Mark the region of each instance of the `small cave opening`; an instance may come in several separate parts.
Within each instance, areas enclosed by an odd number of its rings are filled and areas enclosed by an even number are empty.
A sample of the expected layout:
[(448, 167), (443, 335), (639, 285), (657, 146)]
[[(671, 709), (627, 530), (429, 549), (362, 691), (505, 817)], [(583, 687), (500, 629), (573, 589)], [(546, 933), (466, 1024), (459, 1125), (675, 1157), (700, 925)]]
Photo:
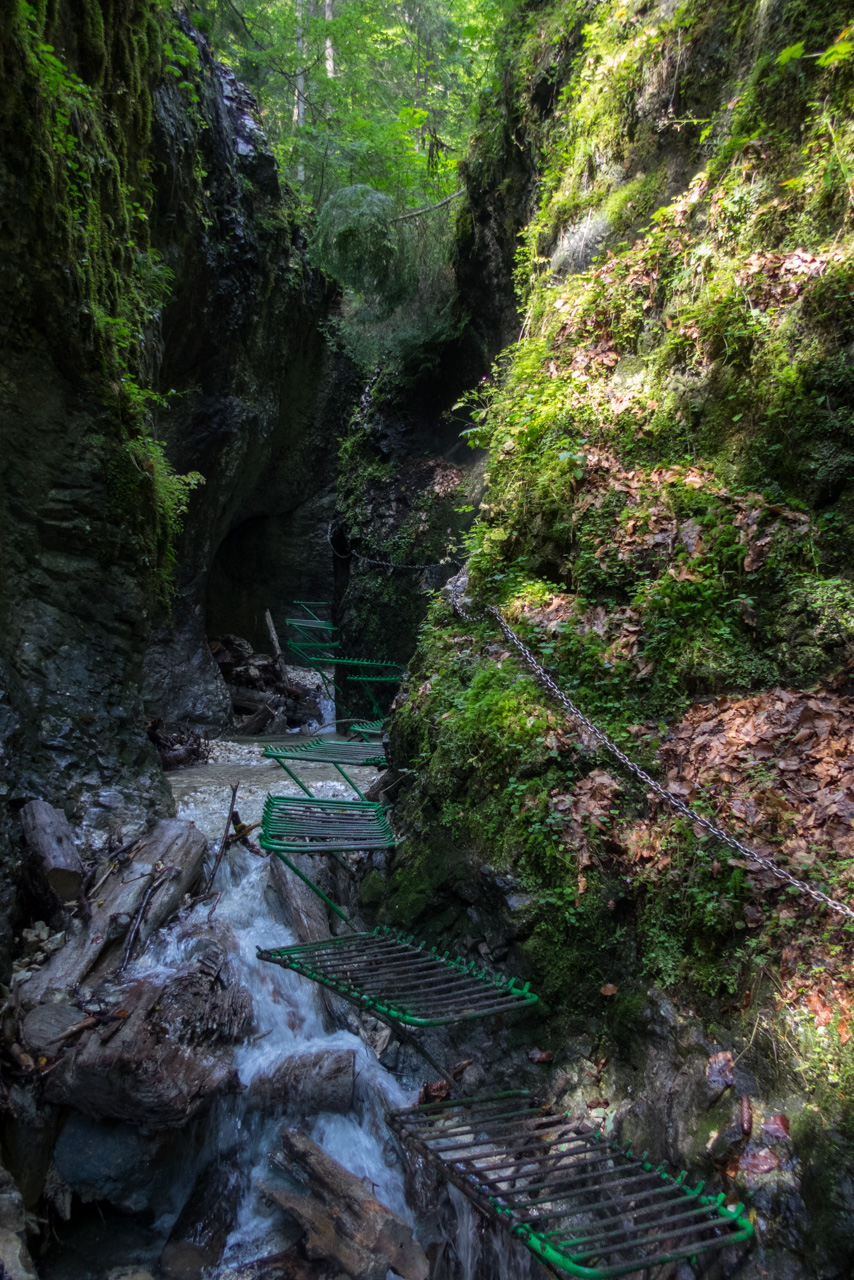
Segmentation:
[(270, 610), (283, 647), (286, 642), (286, 618), (293, 615), (293, 601), (304, 600), (332, 603), (334, 588), (332, 551), (327, 540), (328, 520), (318, 518), (317, 504), (313, 502), (284, 514), (254, 516), (235, 526), (222, 541), (214, 557), (208, 574), (205, 611), (207, 636), (212, 639), (228, 634), (238, 635), (250, 642), (257, 651), (269, 652), (270, 639), (265, 620), (265, 611)]

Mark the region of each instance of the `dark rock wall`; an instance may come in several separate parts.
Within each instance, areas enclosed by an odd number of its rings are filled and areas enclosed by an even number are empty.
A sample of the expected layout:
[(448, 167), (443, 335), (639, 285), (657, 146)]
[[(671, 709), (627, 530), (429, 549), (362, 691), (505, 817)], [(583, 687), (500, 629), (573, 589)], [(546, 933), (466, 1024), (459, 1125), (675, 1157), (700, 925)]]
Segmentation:
[[(314, 387), (327, 359), (316, 323), (326, 304), (322, 285), (306, 264), (305, 246), (247, 93), (210, 56), (191, 29), (146, 0), (119, 6), (103, 3), (5, 10), (0, 22), (0, 523), (0, 945), (6, 941), (19, 853), (18, 807), (37, 795), (62, 806), (94, 847), (129, 834), (172, 805), (157, 759), (144, 734), (144, 718), (153, 713), (224, 723), (230, 712), (228, 696), (205, 645), (205, 576), (220, 543), (244, 521), (302, 507), (331, 484), (331, 454)], [(174, 567), (174, 597), (164, 605), (169, 539), (162, 494), (173, 481), (149, 441), (162, 440), (173, 472), (199, 471), (206, 483), (194, 492)], [(156, 637), (147, 666), (145, 708), (140, 686), (152, 627)], [(221, 608), (216, 624), (224, 630), (232, 619)]]

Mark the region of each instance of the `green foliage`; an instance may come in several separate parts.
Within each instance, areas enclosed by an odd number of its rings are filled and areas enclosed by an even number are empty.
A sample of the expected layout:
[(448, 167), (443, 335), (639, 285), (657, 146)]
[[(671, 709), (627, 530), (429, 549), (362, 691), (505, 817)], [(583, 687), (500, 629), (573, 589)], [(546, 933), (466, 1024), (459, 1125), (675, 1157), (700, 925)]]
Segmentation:
[(277, 0), (205, 0), (198, 12), (219, 53), (260, 96), (265, 124), (283, 170), (300, 195), (306, 217), (319, 210), (313, 245), (314, 258), (345, 290), (341, 318), (335, 326), (341, 342), (366, 374), (378, 364), (394, 364), (416, 378), (435, 367), (441, 348), (458, 336), (461, 320), (454, 310), (453, 249), (459, 162), (465, 153), (480, 96), (490, 81), (496, 27), (510, 0), (423, 0), (412, 8), (385, 0), (338, 0), (322, 5), (283, 5)]
[(402, 301), (418, 283), (412, 279), (411, 265), (401, 252), (401, 244), (396, 241), (392, 224), (395, 211), (394, 200), (368, 186), (358, 185), (340, 189), (326, 201), (319, 216), (312, 249), (319, 263), (344, 286), (390, 307)]
[[(470, 586), (476, 601), (498, 604), (579, 705), (654, 772), (658, 742), (694, 699), (843, 676), (854, 655), (851, 572), (854, 441), (849, 333), (854, 295), (853, 84), (842, 5), (786, 3), (770, 35), (745, 6), (684, 4), (666, 17), (617, 1), (593, 6), (547, 3), (518, 16), (504, 70), (505, 93), (478, 126), (478, 173), (497, 185), (509, 149), (508, 118), (541, 161), (540, 205), (523, 234), (516, 275), (524, 335), (464, 403), (472, 417), (471, 444), (489, 449), (487, 492), (469, 542)], [(586, 834), (592, 865), (554, 819), (553, 792), (573, 796), (581, 778), (600, 767), (619, 777), (618, 820), (629, 822), (646, 811), (644, 797), (613, 763), (555, 742), (542, 696), (506, 655), (494, 627), (462, 624), (437, 603), (422, 636), (405, 703), (394, 719), (393, 742), (424, 777), (408, 803), (441, 822), (441, 834), (421, 834), (418, 817), (395, 877), (399, 887), (412, 866), (422, 911), (449, 889), (426, 851), (451, 848), (450, 864), (487, 862), (515, 876), (532, 899), (524, 957), (549, 1000), (581, 1018), (601, 1009), (601, 982), (617, 983), (627, 1008), (611, 1007), (612, 1035), (630, 1038), (637, 996), (651, 980), (704, 999), (728, 997), (784, 946), (785, 925), (780, 918), (748, 931), (742, 912), (749, 890), (743, 874), (689, 828), (654, 815), (667, 872), (648, 872), (619, 853), (619, 835)], [(596, 258), (556, 249), (583, 241), (586, 225), (598, 227)]]

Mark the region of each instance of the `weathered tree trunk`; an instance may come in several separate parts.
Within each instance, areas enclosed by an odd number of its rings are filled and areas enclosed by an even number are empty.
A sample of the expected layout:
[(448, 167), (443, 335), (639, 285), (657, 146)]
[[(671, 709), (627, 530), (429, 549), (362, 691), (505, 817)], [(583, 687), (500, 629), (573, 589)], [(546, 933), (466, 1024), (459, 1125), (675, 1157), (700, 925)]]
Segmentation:
[[(325, 62), (326, 74), (328, 78), (333, 78), (335, 73), (334, 54), (333, 44), (331, 37), (327, 35), (325, 39)], [(333, 0), (325, 0), (325, 17), (326, 21), (330, 21), (334, 18)]]
[(355, 1085), (355, 1050), (330, 1050), (299, 1055), (286, 1059), (275, 1067), (271, 1074), (254, 1080), (249, 1088), (249, 1100), (252, 1105), (270, 1109), (277, 1106), (291, 1107), (303, 1117), (325, 1111), (346, 1114), (352, 1109)]
[(192, 823), (172, 819), (160, 821), (136, 848), (126, 865), (115, 869), (103, 882), (88, 925), (79, 924), (67, 943), (21, 989), (22, 1003), (27, 1010), (44, 999), (62, 998), (77, 987), (98, 966), (98, 977), (120, 962), (124, 946), (117, 946), (133, 926), (148, 891), (159, 880), (161, 885), (148, 901), (136, 931), (134, 954), (139, 954), (149, 939), (177, 909), (185, 895), (200, 879), (207, 841)]
[(71, 829), (64, 813), (37, 798), (24, 806), (19, 814), (28, 847), (27, 860), (30, 869), (38, 881), (45, 882), (61, 902), (75, 901), (82, 889), (84, 870), (75, 846)]
[(310, 1138), (293, 1129), (285, 1129), (280, 1133), (281, 1155), (276, 1161), (292, 1176), (294, 1172), (305, 1181), (305, 1193), (297, 1192), (292, 1186), (269, 1181), (261, 1185), (264, 1193), (294, 1217), (305, 1230), (304, 1248), (308, 1258), (329, 1260), (342, 1268), (354, 1280), (385, 1280), (389, 1268), (405, 1280), (427, 1280), (429, 1269), (427, 1258), (406, 1224), (391, 1210), (378, 1201), (364, 1181), (347, 1170)]
[(197, 1178), (189, 1197), (175, 1223), (161, 1257), (161, 1274), (165, 1280), (200, 1280), (203, 1269), (213, 1267), (221, 1260), (229, 1234), (236, 1221), (242, 1198), (249, 1184), (248, 1173), (233, 1159), (208, 1165)]

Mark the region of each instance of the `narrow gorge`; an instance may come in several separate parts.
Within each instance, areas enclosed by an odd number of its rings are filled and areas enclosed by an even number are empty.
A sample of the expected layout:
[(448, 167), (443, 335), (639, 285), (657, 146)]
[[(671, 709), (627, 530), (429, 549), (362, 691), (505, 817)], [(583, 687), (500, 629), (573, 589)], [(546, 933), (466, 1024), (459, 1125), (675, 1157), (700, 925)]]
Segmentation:
[(0, 13), (0, 1275), (16, 1280), (537, 1280), (548, 1275), (665, 1280), (845, 1280), (854, 1273), (854, 578), (854, 25), (837, 0), (419, 0), (198, 0), (6, 0)]

